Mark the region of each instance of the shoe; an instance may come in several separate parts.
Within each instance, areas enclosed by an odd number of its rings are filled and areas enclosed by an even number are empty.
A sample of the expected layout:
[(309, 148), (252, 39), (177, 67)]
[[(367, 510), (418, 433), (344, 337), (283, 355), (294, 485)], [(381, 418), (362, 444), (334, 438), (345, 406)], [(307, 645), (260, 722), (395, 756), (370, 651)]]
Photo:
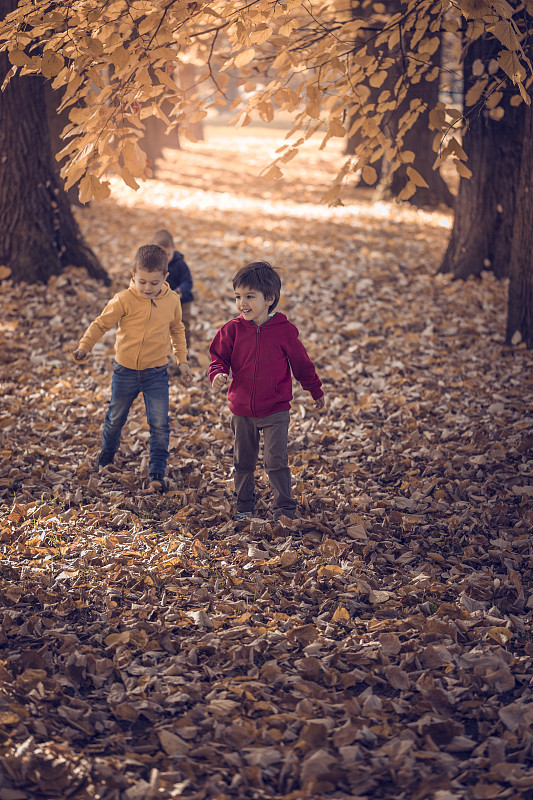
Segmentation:
[(273, 521), (274, 525), (279, 526), (286, 527), (286, 523), (285, 523), (280, 519), (282, 515), (285, 519), (294, 520), (294, 517), (290, 517), (284, 514), (279, 516), (274, 516), (274, 517)]
[(158, 473), (151, 473), (149, 476), (149, 489), (156, 492), (163, 493), (166, 491), (166, 487), (165, 480), (163, 475)]
[(233, 518), (233, 521), (239, 523), (243, 523), (253, 517), (253, 511), (237, 511)]
[(102, 450), (99, 455), (96, 463), (96, 467), (104, 467), (108, 465), (113, 463), (115, 454), (113, 452)]

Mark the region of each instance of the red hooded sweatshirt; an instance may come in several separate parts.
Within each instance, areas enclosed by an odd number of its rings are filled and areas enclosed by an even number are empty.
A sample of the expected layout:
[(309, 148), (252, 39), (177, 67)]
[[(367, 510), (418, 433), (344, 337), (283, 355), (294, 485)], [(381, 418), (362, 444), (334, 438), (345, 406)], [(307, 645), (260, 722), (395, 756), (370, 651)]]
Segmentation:
[(288, 410), (293, 396), (291, 371), (305, 390), (309, 391), (315, 400), (322, 396), (321, 382), (313, 364), (299, 338), (298, 329), (281, 313), (276, 313), (259, 327), (252, 321), (247, 321), (241, 316), (229, 321), (218, 331), (209, 348), (211, 360), (207, 373), (211, 382), (218, 373), (232, 374), (232, 380), (228, 392), (229, 407), (232, 413), (241, 416), (263, 417), (284, 410)]

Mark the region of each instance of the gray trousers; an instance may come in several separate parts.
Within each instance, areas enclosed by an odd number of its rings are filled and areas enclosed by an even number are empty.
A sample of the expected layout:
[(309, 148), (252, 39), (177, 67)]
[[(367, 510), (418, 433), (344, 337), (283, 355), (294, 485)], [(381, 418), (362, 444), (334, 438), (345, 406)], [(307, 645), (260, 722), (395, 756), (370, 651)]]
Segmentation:
[(264, 417), (248, 417), (233, 415), (231, 425), (235, 437), (234, 450), (234, 481), (237, 500), (237, 511), (253, 511), (255, 504), (255, 485), (254, 474), (259, 452), (260, 432), (263, 431), (263, 441), (264, 463), (273, 496), (274, 506), (272, 510), (275, 515), (283, 514), (291, 518), (295, 516), (296, 504), (291, 495), (291, 473), (288, 465), (287, 444), (290, 415), (287, 409)]

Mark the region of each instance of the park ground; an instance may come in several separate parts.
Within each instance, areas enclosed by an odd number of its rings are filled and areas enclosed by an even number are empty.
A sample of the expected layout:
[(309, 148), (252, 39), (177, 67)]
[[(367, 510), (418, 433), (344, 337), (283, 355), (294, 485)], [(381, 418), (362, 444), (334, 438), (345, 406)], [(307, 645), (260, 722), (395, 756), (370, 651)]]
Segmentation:
[[(111, 289), (88, 279), (76, 266), (44, 286), (2, 284), (1, 344), (0, 471), (0, 796), (5, 800), (60, 798), (116, 800), (201, 799), (448, 800), (533, 799), (533, 613), (532, 352), (504, 345), (506, 286), (488, 273), (463, 283), (437, 273), (453, 221), (450, 213), (373, 201), (370, 190), (350, 189), (342, 206), (330, 209), (319, 202), (342, 159), (340, 149), (319, 151), (309, 142), (278, 182), (259, 177), (283, 140), (265, 127), (236, 131), (210, 126), (205, 141), (169, 152), (156, 177), (134, 192), (114, 181), (111, 199), (75, 211), (84, 235), (114, 280)], [(220, 325), (235, 314), (230, 279), (240, 265), (264, 257), (282, 272), (281, 310), (295, 323), (324, 383), (327, 407), (319, 413), (306, 393), (295, 387), (290, 438), (290, 458), (301, 517), (276, 528), (267, 521), (268, 487), (260, 469), (258, 516), (241, 532), (232, 523), (231, 440), (225, 396), (212, 394), (206, 374), (208, 344)], [(187, 390), (174, 373), (171, 388), (172, 433), (168, 493), (156, 496), (147, 490), (147, 430), (141, 401), (134, 405), (115, 467), (93, 471), (110, 384), (113, 335), (98, 344), (88, 365), (76, 365), (70, 355), (83, 331), (113, 292), (126, 286), (133, 253), (161, 227), (171, 230), (194, 275), (193, 384)]]

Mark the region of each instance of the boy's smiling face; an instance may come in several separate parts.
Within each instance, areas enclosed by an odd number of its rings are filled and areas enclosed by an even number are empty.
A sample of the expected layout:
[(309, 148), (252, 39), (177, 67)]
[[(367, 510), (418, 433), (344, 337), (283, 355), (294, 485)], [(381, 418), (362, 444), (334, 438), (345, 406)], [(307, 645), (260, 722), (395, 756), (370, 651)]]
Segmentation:
[(245, 286), (240, 286), (235, 289), (235, 300), (237, 309), (245, 320), (253, 321), (258, 326), (267, 321), (269, 313), (269, 307), (274, 301), (274, 297), (265, 297), (262, 292)]
[(159, 271), (150, 271), (140, 268), (132, 271), (132, 276), (137, 292), (148, 299), (152, 299), (160, 293), (163, 284), (169, 274)]

